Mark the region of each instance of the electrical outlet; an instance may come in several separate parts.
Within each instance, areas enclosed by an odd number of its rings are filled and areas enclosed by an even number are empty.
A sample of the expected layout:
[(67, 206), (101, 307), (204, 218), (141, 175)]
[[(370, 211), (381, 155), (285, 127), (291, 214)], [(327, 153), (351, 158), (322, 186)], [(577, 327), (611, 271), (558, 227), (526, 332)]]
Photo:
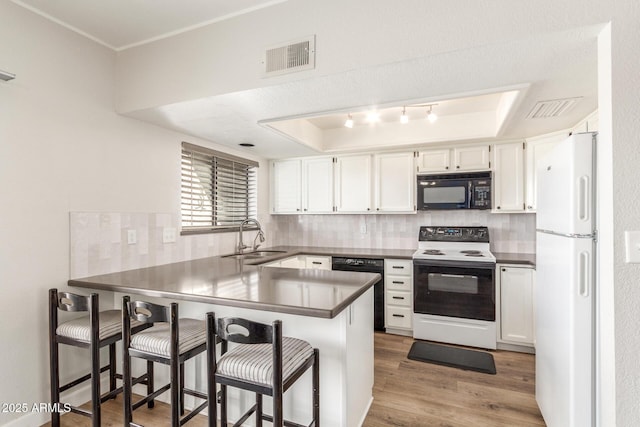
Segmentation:
[(129, 245), (136, 244), (137, 242), (137, 233), (135, 229), (129, 229), (131, 230), (127, 230), (127, 242)]
[(366, 234), (367, 232), (367, 228), (366, 223), (364, 223), (360, 225), (360, 233), (362, 234)]
[(163, 243), (172, 243), (176, 241), (176, 228), (170, 227), (166, 227), (164, 228), (163, 229)]
[(640, 263), (640, 231), (625, 231), (625, 250), (626, 254), (625, 259), (626, 263)]

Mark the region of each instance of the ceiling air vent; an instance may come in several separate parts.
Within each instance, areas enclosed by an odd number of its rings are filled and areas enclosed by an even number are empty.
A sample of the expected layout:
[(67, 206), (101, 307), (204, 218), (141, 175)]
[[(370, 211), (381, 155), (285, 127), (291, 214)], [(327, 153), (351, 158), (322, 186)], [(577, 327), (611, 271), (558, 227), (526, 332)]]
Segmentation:
[(267, 48), (264, 54), (264, 58), (263, 62), (265, 66), (264, 72), (264, 76), (267, 77), (306, 70), (315, 68), (315, 36), (313, 35), (308, 37), (283, 44)]
[(582, 97), (573, 97), (575, 98), (556, 99), (554, 100), (540, 101), (535, 105), (527, 116), (528, 119), (537, 118), (546, 118), (557, 117), (569, 111)]

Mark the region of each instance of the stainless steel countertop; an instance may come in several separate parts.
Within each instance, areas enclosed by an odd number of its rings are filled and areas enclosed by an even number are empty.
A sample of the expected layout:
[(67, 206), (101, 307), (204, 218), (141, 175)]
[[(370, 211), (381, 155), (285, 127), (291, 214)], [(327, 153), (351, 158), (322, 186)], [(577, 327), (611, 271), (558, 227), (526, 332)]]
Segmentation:
[(288, 247), (287, 252), (251, 261), (219, 257), (206, 258), (69, 280), (69, 286), (128, 293), (139, 295), (222, 305), (332, 319), (381, 279), (380, 274), (321, 270), (280, 268), (252, 265), (303, 253), (320, 254), (295, 247)]

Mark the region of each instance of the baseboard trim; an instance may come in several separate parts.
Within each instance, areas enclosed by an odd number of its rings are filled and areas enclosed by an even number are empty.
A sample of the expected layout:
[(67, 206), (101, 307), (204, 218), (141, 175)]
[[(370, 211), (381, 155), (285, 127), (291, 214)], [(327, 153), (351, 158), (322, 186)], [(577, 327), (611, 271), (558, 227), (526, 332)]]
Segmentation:
[(373, 396), (370, 399), (365, 411), (361, 418), (359, 423), (358, 424), (359, 427), (362, 427), (365, 421), (372, 404), (374, 399)]

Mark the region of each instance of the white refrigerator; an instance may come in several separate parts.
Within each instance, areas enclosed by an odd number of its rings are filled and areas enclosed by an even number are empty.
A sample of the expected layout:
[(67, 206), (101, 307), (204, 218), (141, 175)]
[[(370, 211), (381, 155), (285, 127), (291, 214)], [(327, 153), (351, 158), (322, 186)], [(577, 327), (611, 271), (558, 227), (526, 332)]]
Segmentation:
[(537, 163), (536, 268), (535, 331), (536, 341), (536, 399), (548, 427), (593, 427), (595, 418), (595, 369), (594, 296), (596, 248), (595, 211), (595, 133), (574, 134), (555, 147)]

